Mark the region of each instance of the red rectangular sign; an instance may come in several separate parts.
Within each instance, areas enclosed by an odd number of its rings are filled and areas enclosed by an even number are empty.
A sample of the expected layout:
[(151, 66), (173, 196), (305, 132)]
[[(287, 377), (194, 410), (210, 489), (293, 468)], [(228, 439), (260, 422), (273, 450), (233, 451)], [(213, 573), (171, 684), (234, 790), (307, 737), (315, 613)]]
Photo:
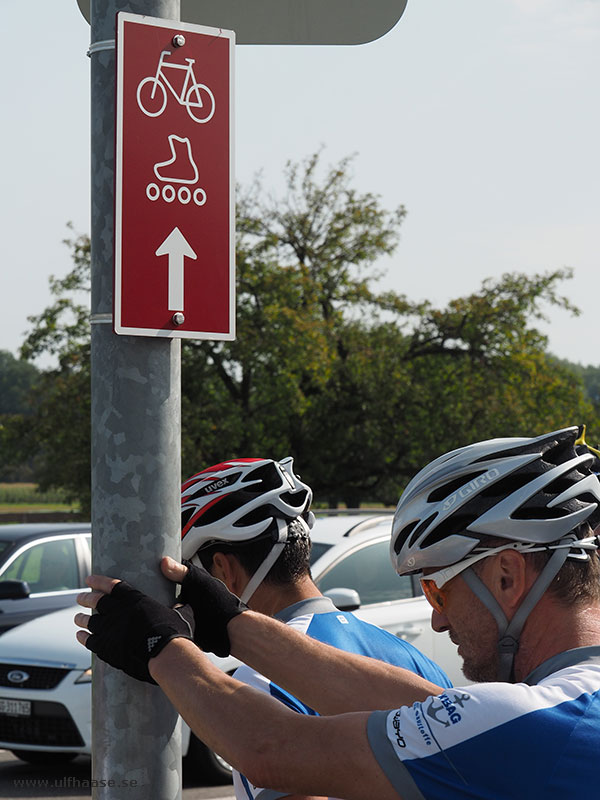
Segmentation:
[(230, 340), (235, 337), (235, 275), (233, 145), (233, 32), (119, 12), (117, 26), (114, 330), (118, 334)]

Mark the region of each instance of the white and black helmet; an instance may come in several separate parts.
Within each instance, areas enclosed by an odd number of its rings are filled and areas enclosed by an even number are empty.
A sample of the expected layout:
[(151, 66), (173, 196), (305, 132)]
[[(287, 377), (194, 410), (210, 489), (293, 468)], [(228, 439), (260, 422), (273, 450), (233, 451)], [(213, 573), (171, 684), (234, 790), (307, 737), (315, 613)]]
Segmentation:
[(453, 565), (473, 555), (486, 556), (495, 554), (501, 548), (486, 546), (485, 537), (502, 540), (522, 553), (547, 550), (550, 557), (512, 618), (508, 619), (497, 600), (470, 565), (461, 574), (464, 581), (494, 617), (498, 628), (498, 679), (514, 680), (513, 664), (521, 633), (529, 615), (567, 559), (587, 560), (600, 544), (599, 537), (586, 531), (580, 535), (577, 529), (586, 522), (595, 530), (600, 520), (600, 488), (598, 451), (586, 445), (582, 426), (566, 428), (534, 438), (508, 438), (483, 441), (450, 452), (433, 461), (413, 478), (402, 494), (393, 521), (390, 553), (393, 565), (400, 575)]
[(252, 577), (241, 598), (246, 603), (283, 550), (288, 537), (288, 524), (295, 519), (303, 527), (307, 537), (315, 516), (309, 511), (313, 492), (293, 471), (293, 459), (289, 457), (279, 462), (269, 459), (257, 459), (243, 458), (226, 461), (203, 470), (183, 483), (181, 495), (182, 523), (182, 557), (200, 564), (197, 552), (219, 542), (239, 544), (262, 538), (272, 538), (273, 547), (265, 560)]
[(418, 572), (426, 568), (451, 565), (466, 558), (485, 535), (516, 542), (546, 545), (559, 541), (586, 520), (594, 527), (600, 522), (600, 482), (594, 471), (598, 458), (582, 441), (582, 427), (570, 427), (534, 438), (505, 438), (478, 442), (443, 455), (429, 464), (412, 479), (402, 494), (395, 513), (392, 528), (391, 557), (398, 574)]

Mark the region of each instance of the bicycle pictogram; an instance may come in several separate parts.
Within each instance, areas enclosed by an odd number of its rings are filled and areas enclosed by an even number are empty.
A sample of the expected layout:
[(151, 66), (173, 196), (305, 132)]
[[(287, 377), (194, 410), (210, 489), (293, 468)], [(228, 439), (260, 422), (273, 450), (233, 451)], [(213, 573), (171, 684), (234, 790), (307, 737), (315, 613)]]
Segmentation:
[[(207, 86), (197, 81), (193, 68), (196, 59), (186, 58), (187, 64), (165, 61), (167, 57), (171, 55), (171, 51), (163, 50), (160, 55), (155, 75), (146, 77), (141, 80), (137, 88), (137, 101), (140, 108), (147, 116), (156, 117), (162, 114), (167, 104), (168, 96), (167, 89), (171, 92), (179, 104), (185, 106), (191, 118), (197, 123), (206, 123), (213, 117), (215, 110), (215, 102), (213, 94)], [(180, 90), (176, 89), (165, 72), (169, 70), (182, 70), (186, 73)]]

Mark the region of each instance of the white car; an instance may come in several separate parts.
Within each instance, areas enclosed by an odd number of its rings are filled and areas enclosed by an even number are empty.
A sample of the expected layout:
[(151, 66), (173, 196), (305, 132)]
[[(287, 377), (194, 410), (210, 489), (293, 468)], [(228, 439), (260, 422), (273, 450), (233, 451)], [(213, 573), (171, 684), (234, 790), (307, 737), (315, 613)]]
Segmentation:
[[(52, 613), (7, 632), (0, 638), (0, 745), (23, 760), (36, 763), (71, 759), (80, 754), (89, 754), (91, 749), (91, 653), (76, 642), (73, 618), (76, 607)], [(323, 593), (328, 594), (340, 608), (353, 611), (359, 617), (377, 625), (412, 643), (441, 666), (456, 685), (465, 684), (456, 648), (446, 634), (435, 634), (430, 625), (431, 609), (421, 592), (418, 580), (412, 577), (398, 577), (391, 566), (389, 556), (391, 515), (338, 515), (318, 517), (312, 532), (313, 547), (312, 564), (313, 578)], [(206, 782), (221, 782), (231, 778), (227, 763), (202, 744), (184, 724), (183, 738), (184, 767)], [(239, 663), (232, 657), (224, 659), (212, 657), (221, 669), (231, 673)]]

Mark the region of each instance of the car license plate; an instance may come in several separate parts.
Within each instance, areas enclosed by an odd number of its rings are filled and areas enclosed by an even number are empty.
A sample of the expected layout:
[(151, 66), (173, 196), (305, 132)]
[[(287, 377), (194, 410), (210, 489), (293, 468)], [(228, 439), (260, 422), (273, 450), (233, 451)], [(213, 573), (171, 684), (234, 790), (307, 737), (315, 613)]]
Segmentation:
[(0, 698), (0, 713), (2, 714), (14, 716), (31, 716), (31, 702), (29, 701), (16, 700)]

